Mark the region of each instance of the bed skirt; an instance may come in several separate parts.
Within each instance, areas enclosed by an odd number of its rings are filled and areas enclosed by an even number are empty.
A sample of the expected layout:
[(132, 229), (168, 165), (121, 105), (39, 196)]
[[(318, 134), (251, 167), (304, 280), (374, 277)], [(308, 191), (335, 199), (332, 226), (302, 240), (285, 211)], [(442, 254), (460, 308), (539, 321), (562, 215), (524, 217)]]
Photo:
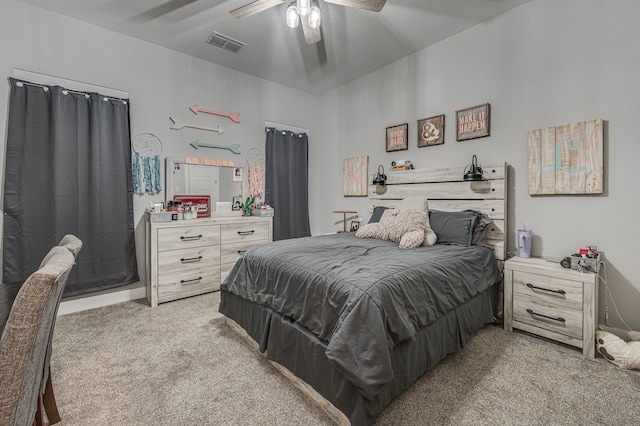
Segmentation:
[(365, 398), (353, 384), (347, 380), (339, 370), (335, 368), (325, 355), (327, 342), (319, 339), (299, 324), (267, 307), (255, 304), (221, 289), (220, 312), (240, 325), (258, 345), (261, 352), (266, 352), (267, 359), (282, 365), (313, 388), (346, 416), (353, 425), (368, 425), (398, 395), (423, 374), (434, 366), (448, 354), (456, 352), (463, 348), (468, 338), (485, 325), (494, 321), (495, 309), (498, 303), (498, 285), (496, 284), (455, 309), (448, 312), (427, 327), (420, 330), (415, 340), (403, 342), (393, 349), (392, 360), (394, 379), (386, 385), (382, 392), (369, 399)]

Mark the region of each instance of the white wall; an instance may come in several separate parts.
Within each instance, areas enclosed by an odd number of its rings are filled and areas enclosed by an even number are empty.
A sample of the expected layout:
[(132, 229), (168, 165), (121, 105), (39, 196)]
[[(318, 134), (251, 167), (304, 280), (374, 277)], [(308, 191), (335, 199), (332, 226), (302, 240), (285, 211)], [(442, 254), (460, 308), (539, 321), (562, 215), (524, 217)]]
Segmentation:
[[(640, 2), (629, 0), (608, 1), (588, 0), (535, 0), (321, 96), (310, 95), (52, 13), (15, 0), (3, 0), (0, 17), (0, 75), (8, 76), (17, 68), (128, 91), (131, 95), (132, 135), (151, 131), (163, 141), (163, 156), (198, 155), (187, 144), (202, 133), (170, 130), (169, 115), (191, 117), (187, 108), (194, 104), (217, 110), (241, 112), (241, 125), (218, 121), (228, 131), (215, 140), (221, 144), (240, 143), (243, 154), (252, 146), (264, 148), (264, 120), (310, 129), (310, 205), (312, 234), (338, 230), (334, 222), (340, 218), (332, 210), (353, 209), (368, 217), (366, 198), (342, 197), (342, 160), (348, 156), (370, 155), (370, 173), (383, 163), (388, 171), (392, 159), (410, 159), (418, 167), (468, 164), (475, 153), (481, 162), (508, 162), (511, 166), (510, 237), (521, 220), (535, 230), (534, 255), (563, 256), (586, 244), (596, 244), (606, 254), (608, 283), (624, 317), (634, 329), (640, 329), (639, 304), (640, 273), (635, 267), (636, 211), (640, 211), (640, 201), (633, 180), (636, 162), (640, 157), (640, 145), (636, 139), (636, 116), (640, 108), (640, 57), (634, 49), (640, 45), (640, 33), (634, 22), (640, 14)], [(603, 117), (608, 123), (605, 145), (605, 193), (600, 196), (576, 196), (532, 197), (527, 194), (526, 149), (528, 130), (580, 121)], [(491, 137), (456, 143), (453, 119), (455, 110), (487, 102), (492, 104)], [(445, 145), (416, 148), (416, 119), (446, 113)], [(393, 154), (384, 152), (384, 127), (408, 121), (410, 150)], [(141, 196), (135, 199), (136, 238), (141, 275), (143, 270), (144, 237), (142, 215), (145, 206), (164, 197)], [(6, 129), (7, 101), (0, 103), (0, 128)], [(202, 155), (240, 160), (229, 151), (216, 151)], [(0, 99), (8, 99), (8, 85), (0, 83)], [(623, 327), (613, 311), (610, 323)], [(512, 238), (509, 249), (515, 250)]]
[[(265, 120), (307, 128), (312, 136), (311, 159), (314, 154), (313, 135), (318, 135), (317, 126), (318, 120), (317, 97), (145, 42), (116, 33), (13, 0), (3, 0), (0, 9), (0, 76), (9, 77), (16, 68), (130, 92), (131, 136), (144, 132), (155, 133), (163, 143), (162, 156), (183, 157), (188, 155), (226, 159), (233, 159), (237, 164), (245, 161), (244, 155), (252, 146), (264, 150), (264, 124)], [(226, 131), (222, 135), (190, 129), (171, 130), (169, 116), (176, 116), (191, 123), (197, 119), (187, 108), (195, 104), (215, 111), (240, 112), (240, 125), (221, 117), (197, 117), (199, 124), (214, 126), (219, 123)], [(164, 191), (158, 196), (134, 196), (134, 211), (136, 227), (136, 241), (140, 278), (144, 281), (144, 228), (143, 211), (150, 201), (164, 201)], [(236, 155), (227, 150), (204, 149), (196, 151), (188, 145), (194, 140), (225, 145), (240, 143), (242, 154)], [(9, 85), (5, 82), (0, 87), (0, 128), (4, 130), (6, 141), (6, 125)], [(4, 175), (4, 143), (1, 156), (0, 176)], [(312, 185), (310, 189), (311, 197), (316, 192)], [(312, 162), (311, 173), (317, 173)]]
[[(639, 303), (640, 271), (636, 267), (636, 246), (640, 231), (637, 226), (640, 201), (634, 179), (640, 154), (637, 126), (640, 107), (640, 56), (635, 52), (640, 40), (637, 18), (640, 14), (640, 1), (531, 0), (524, 5), (321, 96), (322, 141), (330, 141), (333, 151), (321, 154), (329, 169), (327, 186), (330, 200), (326, 209), (354, 209), (367, 218), (367, 199), (342, 197), (341, 158), (369, 154), (371, 173), (382, 163), (388, 171), (393, 159), (410, 159), (417, 168), (468, 164), (475, 153), (480, 163), (506, 162), (511, 166), (509, 250), (514, 251), (515, 231), (522, 221), (536, 233), (532, 252), (537, 256), (563, 257), (586, 245), (597, 245), (606, 255), (608, 284), (625, 321), (636, 330), (640, 329)], [(604, 153), (605, 173), (605, 193), (597, 196), (529, 196), (527, 188), (527, 130), (588, 120), (602, 117), (607, 122)], [(491, 137), (455, 142), (454, 111), (486, 102), (491, 103)], [(442, 113), (446, 114), (445, 145), (417, 148), (416, 120)], [(385, 126), (409, 122), (409, 151), (385, 153)], [(610, 305), (610, 324), (624, 328)], [(323, 217), (322, 228), (329, 228), (333, 219), (328, 210)], [(604, 296), (601, 290), (601, 320), (604, 314)]]

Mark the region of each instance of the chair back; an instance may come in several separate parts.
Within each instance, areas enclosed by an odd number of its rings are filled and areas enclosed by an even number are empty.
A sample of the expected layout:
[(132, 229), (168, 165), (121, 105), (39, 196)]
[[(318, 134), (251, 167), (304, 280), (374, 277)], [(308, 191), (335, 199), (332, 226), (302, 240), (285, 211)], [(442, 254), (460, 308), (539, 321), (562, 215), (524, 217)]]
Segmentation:
[[(66, 282), (66, 278), (65, 281), (62, 285), (62, 289), (58, 294), (59, 299), (56, 305), (53, 322), (52, 322), (50, 331), (48, 344), (43, 367), (43, 375), (42, 389), (43, 393), (49, 373), (50, 362), (52, 354), (52, 345), (55, 323), (61, 298), (63, 294)], [(76, 260), (83, 244), (82, 241), (73, 235), (67, 233), (59, 243), (57, 247), (63, 247), (69, 250)], [(50, 256), (52, 256), (59, 252), (59, 249), (52, 249), (44, 258), (40, 266), (42, 268), (47, 262)]]
[(29, 425), (33, 423), (38, 406), (38, 398), (40, 394), (45, 360), (50, 340), (51, 332), (63, 289), (75, 259), (71, 251), (64, 247), (57, 246), (52, 248), (41, 268), (29, 277), (21, 287), (12, 306), (0, 343), (0, 424), (9, 426)]

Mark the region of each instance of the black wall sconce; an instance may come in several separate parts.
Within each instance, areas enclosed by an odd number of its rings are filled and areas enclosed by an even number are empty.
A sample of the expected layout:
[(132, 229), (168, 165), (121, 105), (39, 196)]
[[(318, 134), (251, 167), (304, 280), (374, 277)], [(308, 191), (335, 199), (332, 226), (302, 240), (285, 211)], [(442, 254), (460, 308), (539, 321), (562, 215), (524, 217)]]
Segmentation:
[(376, 174), (373, 179), (373, 185), (376, 185), (375, 193), (379, 195), (383, 194), (387, 191), (386, 182), (387, 177), (384, 173), (384, 168), (381, 164), (380, 166), (379, 164), (378, 171)]
[(472, 155), (472, 163), (465, 168), (463, 179), (465, 181), (480, 181), (484, 180), (483, 175), (483, 171), (481, 167), (477, 163), (477, 159), (476, 155)]

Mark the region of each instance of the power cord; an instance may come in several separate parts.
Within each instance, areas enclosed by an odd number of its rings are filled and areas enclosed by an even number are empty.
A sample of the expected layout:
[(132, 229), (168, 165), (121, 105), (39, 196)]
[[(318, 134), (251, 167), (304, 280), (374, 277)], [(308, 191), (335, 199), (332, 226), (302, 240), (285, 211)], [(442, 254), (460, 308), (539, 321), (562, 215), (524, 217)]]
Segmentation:
[[(625, 322), (622, 316), (619, 311), (614, 299), (608, 286), (606, 278), (606, 264), (604, 261), (600, 261), (597, 270), (596, 277), (599, 278), (604, 285), (606, 291), (605, 298), (605, 325), (610, 328), (609, 322), (608, 299), (607, 295), (608, 295), (619, 318), (629, 331), (633, 329)], [(605, 271), (603, 275), (601, 275), (601, 271)]]

